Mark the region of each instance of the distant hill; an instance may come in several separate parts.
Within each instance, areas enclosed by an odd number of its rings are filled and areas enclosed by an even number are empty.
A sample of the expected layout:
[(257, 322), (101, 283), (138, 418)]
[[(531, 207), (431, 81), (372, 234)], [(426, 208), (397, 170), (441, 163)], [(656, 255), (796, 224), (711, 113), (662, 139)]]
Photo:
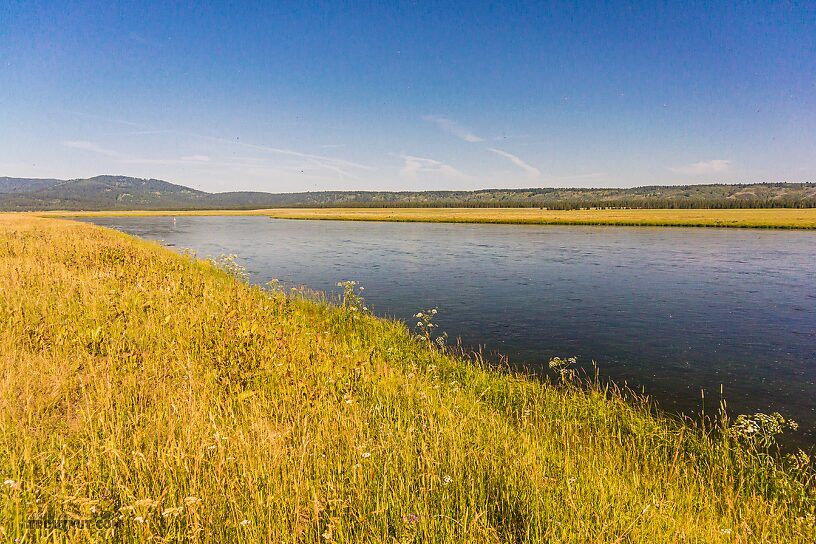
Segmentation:
[(410, 192), (364, 191), (334, 191), (287, 193), (243, 192), (208, 193), (160, 180), (105, 175), (84, 179), (62, 180), (0, 177), (0, 211), (80, 210), (125, 210), (244, 209), (282, 207), (538, 207), (552, 209), (570, 209), (600, 207), (625, 208), (746, 208), (769, 207), (816, 207), (816, 183), (769, 183), (724, 185), (652, 186), (624, 189), (533, 188), (527, 189), (488, 189), (472, 191), (430, 191)]
[(0, 177), (0, 194), (17, 193), (26, 193), (48, 188), (63, 182), (62, 180), (54, 179), (20, 178)]
[(169, 209), (177, 207), (188, 208), (205, 205), (211, 194), (164, 181), (152, 179), (143, 179), (120, 176), (99, 176), (91, 178), (68, 180), (47, 180), (0, 177), (0, 209), (7, 211), (12, 210), (50, 210), (55, 209), (78, 210), (136, 209)]

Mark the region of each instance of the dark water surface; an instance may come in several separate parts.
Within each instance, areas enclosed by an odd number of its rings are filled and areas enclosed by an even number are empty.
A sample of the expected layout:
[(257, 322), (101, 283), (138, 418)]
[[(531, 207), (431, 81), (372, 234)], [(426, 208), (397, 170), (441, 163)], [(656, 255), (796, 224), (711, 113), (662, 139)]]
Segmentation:
[(274, 220), (261, 217), (166, 217), (94, 218), (90, 221), (180, 248), (193, 248), (200, 256), (236, 253), (255, 283), (273, 279), (335, 293), (338, 280), (353, 279), (365, 286), (365, 298), (377, 314), (409, 320), (417, 310), (438, 306), (440, 328), (467, 344), (508, 355), (511, 363), (542, 370), (551, 356), (577, 356), (582, 363), (598, 362), (602, 376), (643, 388), (666, 410), (692, 412), (699, 409), (702, 388), (709, 411), (718, 405), (720, 385), (733, 412), (777, 411), (802, 423), (804, 440), (813, 444), (816, 425), (816, 233), (800, 231), (660, 228), (486, 225)]

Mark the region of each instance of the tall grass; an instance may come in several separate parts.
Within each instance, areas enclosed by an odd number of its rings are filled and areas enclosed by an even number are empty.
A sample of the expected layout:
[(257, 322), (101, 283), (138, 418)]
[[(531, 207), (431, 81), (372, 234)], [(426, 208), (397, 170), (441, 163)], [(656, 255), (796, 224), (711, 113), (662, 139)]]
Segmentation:
[[(813, 542), (815, 499), (806, 459), (766, 457), (762, 449), (738, 446), (728, 433), (708, 433), (649, 414), (649, 410), (599, 386), (579, 387), (565, 370), (559, 383), (546, 384), (520, 375), (503, 374), (445, 353), (430, 341), (416, 338), (402, 324), (375, 318), (353, 305), (338, 307), (247, 286), (214, 266), (99, 227), (58, 220), (0, 216), (0, 477), (0, 536), (4, 541), (253, 542)], [(75, 520), (56, 528), (41, 528), (51, 520)]]
[(802, 209), (771, 208), (767, 209), (615, 209), (551, 210), (531, 208), (282, 208), (263, 210), (217, 211), (211, 210), (185, 211), (44, 212), (40, 215), (61, 216), (103, 216), (246, 215), (290, 219), (414, 222), (520, 224), (559, 225), (659, 226), (746, 228), (816, 229), (816, 208)]

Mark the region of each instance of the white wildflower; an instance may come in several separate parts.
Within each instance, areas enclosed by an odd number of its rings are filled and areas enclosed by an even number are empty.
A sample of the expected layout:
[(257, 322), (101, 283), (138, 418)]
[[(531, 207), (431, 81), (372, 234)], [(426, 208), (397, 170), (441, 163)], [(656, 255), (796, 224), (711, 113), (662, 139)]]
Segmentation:
[(183, 511), (183, 507), (173, 507), (163, 510), (161, 514), (162, 516), (163, 517), (174, 516), (174, 517), (178, 515)]

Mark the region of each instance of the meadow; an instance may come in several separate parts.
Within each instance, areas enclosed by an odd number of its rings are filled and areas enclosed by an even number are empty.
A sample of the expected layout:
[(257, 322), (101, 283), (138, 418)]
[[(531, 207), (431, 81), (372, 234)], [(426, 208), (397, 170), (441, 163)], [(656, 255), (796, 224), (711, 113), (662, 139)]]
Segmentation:
[(712, 209), (616, 209), (550, 210), (534, 208), (361, 208), (287, 208), (251, 210), (121, 211), (80, 212), (43, 212), (38, 215), (58, 217), (197, 215), (208, 216), (258, 215), (286, 219), (380, 221), (415, 222), (475, 223), (560, 225), (661, 226), (802, 229), (816, 229), (816, 208)]
[[(0, 538), (17, 542), (637, 542), (813, 542), (816, 538), (816, 486), (808, 454), (779, 455), (774, 441), (789, 423), (774, 415), (719, 420), (707, 426), (656, 414), (648, 400), (573, 372), (569, 361), (555, 360), (548, 379), (507, 372), (434, 341), (433, 312), (425, 312), (409, 325), (370, 316), (357, 285), (344, 284), (345, 297), (335, 302), (272, 286), (248, 286), (234, 259), (202, 260), (93, 225), (28, 215), (2, 215), (0, 227)], [(287, 209), (287, 214), (319, 212)]]

